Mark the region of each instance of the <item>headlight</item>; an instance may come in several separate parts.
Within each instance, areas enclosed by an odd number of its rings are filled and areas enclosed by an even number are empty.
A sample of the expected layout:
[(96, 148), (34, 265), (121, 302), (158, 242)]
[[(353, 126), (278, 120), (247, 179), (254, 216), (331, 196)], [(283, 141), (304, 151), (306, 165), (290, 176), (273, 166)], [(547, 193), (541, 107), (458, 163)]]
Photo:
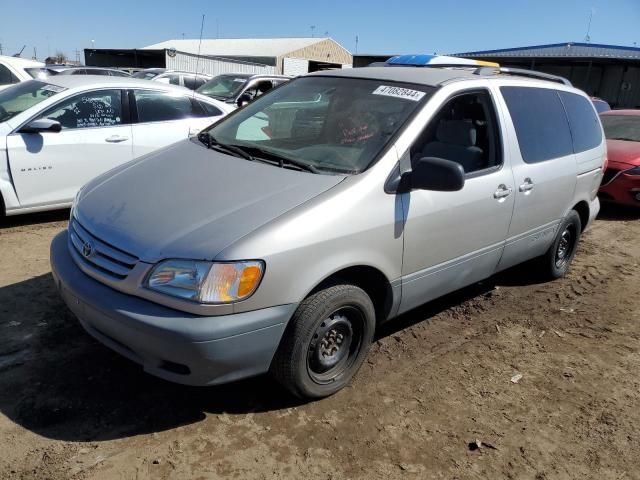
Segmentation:
[(162, 262), (153, 269), (146, 282), (146, 288), (176, 297), (196, 302), (209, 304), (218, 303), (229, 303), (246, 299), (257, 289), (264, 272), (264, 263), (260, 261), (249, 261), (222, 263), (175, 259)]
[(630, 175), (640, 175), (640, 166), (638, 166), (633, 168), (632, 168), (623, 172), (624, 173)]

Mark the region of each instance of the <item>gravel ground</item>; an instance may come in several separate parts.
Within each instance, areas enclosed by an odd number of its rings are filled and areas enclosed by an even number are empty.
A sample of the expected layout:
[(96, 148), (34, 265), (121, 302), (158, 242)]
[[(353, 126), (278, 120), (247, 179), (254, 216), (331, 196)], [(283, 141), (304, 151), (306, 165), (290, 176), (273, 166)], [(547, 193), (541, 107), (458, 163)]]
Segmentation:
[(144, 374), (141, 369), (91, 339), (80, 327), (54, 291), (48, 263), (48, 247), (53, 236), (65, 227), (68, 211), (6, 219), (0, 227), (0, 478), (22, 479), (308, 478), (337, 479), (441, 478), (446, 479), (561, 479), (568, 478), (623, 479), (640, 478), (640, 295), (640, 213), (606, 208), (591, 230), (585, 234), (568, 278), (546, 284), (535, 278), (526, 264), (413, 311), (384, 327), (354, 384), (327, 400), (300, 404), (267, 378), (257, 378), (222, 387), (198, 389), (174, 385)]

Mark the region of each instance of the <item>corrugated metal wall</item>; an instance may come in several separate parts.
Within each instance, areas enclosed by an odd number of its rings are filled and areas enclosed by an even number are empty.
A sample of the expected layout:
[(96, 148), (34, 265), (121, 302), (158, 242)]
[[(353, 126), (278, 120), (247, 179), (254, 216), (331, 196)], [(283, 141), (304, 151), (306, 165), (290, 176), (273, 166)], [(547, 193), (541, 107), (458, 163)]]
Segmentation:
[(218, 59), (207, 57), (202, 57), (182, 52), (175, 52), (175, 56), (171, 56), (165, 51), (166, 59), (166, 68), (171, 69), (197, 73), (203, 73), (211, 75), (217, 75), (227, 73), (273, 74), (276, 72), (276, 67), (264, 65)]
[(283, 74), (286, 75), (296, 76), (303, 75), (307, 74), (309, 70), (309, 61), (305, 59), (293, 58), (285, 57), (283, 60)]

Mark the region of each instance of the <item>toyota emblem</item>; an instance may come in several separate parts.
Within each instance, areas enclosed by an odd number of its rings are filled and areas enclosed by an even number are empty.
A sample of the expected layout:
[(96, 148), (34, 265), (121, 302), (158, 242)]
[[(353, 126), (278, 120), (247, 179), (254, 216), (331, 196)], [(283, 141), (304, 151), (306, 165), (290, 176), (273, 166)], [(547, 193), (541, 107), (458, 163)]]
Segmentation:
[(92, 243), (88, 241), (87, 242), (83, 244), (82, 251), (82, 253), (85, 258), (89, 258), (93, 253), (94, 251), (94, 247)]

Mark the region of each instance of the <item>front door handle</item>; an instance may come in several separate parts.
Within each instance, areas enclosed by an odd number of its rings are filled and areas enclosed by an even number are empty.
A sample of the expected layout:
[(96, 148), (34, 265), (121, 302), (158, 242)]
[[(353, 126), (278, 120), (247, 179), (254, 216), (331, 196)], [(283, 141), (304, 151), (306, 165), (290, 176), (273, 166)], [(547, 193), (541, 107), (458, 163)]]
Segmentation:
[(494, 193), (493, 195), (495, 199), (503, 199), (509, 196), (513, 192), (512, 188), (505, 186), (507, 185), (501, 184), (498, 188)]
[(522, 192), (526, 193), (530, 191), (534, 188), (534, 184), (530, 178), (525, 178), (524, 183), (519, 186), (519, 191)]
[(117, 135), (113, 135), (111, 136), (106, 138), (105, 141), (111, 143), (118, 143), (123, 142), (128, 140), (128, 137)]

